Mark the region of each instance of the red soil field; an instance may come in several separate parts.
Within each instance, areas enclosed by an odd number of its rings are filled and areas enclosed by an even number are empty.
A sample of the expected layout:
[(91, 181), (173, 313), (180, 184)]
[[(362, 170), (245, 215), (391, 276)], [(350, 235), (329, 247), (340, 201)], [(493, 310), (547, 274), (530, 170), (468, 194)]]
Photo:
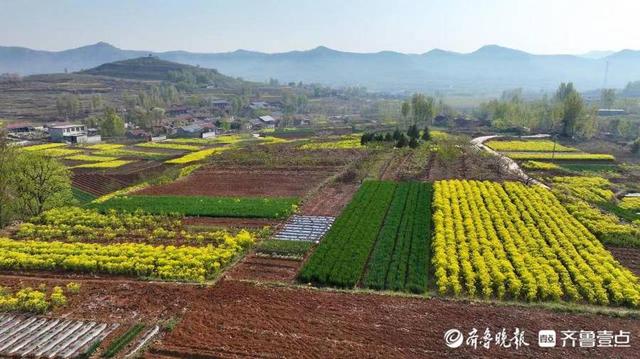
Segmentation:
[(316, 193), (303, 203), (301, 209), (300, 213), (304, 215), (329, 216), (338, 216), (351, 199), (353, 195), (358, 189), (358, 184), (351, 184), (335, 183), (323, 187)]
[(211, 166), (199, 170), (185, 178), (165, 185), (150, 187), (135, 193), (141, 195), (178, 195), (221, 196), (260, 196), (289, 197), (302, 196), (309, 190), (318, 185), (336, 171), (332, 168), (323, 167), (317, 168), (284, 169), (220, 168)]
[(247, 280), (270, 281), (275, 281), (293, 283), (298, 272), (303, 262), (300, 260), (266, 257), (261, 257), (254, 254), (250, 254), (225, 274), (225, 278)]
[(191, 302), (198, 296), (205, 296), (206, 289), (192, 284), (186, 284), (140, 281), (132, 279), (116, 277), (97, 277), (74, 275), (56, 275), (49, 273), (31, 273), (27, 275), (18, 275), (4, 274), (0, 275), (0, 286), (15, 288), (29, 286), (36, 288), (41, 284), (46, 284), (49, 290), (54, 286), (64, 286), (71, 281), (80, 284), (80, 291), (78, 295), (71, 294), (67, 295), (68, 304), (51, 312), (51, 316), (64, 316), (72, 319), (127, 323), (138, 322), (154, 324), (162, 320), (166, 320), (182, 315)]
[(640, 249), (636, 248), (623, 248), (619, 247), (607, 246), (607, 249), (613, 254), (614, 258), (633, 272), (640, 277)]
[[(600, 356), (604, 357), (637, 358), (637, 349), (633, 345), (640, 332), (640, 320), (612, 318), (595, 315), (567, 314), (539, 309), (530, 309), (469, 302), (369, 294), (355, 294), (307, 289), (276, 287), (231, 280), (222, 280), (204, 296), (199, 296), (178, 326), (147, 352), (147, 358), (186, 358), (275, 357), (365, 357), (396, 358), (501, 357), (537, 357), (556, 358)], [(537, 346), (537, 331), (542, 329), (569, 330), (623, 330), (631, 332), (631, 348), (562, 348), (542, 349)], [(504, 328), (512, 332), (516, 327), (525, 330), (525, 341), (531, 345), (520, 349), (492, 347), (488, 349), (463, 346), (454, 350), (445, 346), (443, 336), (445, 331), (456, 328), (468, 333), (474, 327), (481, 331), (488, 327), (494, 332)]]

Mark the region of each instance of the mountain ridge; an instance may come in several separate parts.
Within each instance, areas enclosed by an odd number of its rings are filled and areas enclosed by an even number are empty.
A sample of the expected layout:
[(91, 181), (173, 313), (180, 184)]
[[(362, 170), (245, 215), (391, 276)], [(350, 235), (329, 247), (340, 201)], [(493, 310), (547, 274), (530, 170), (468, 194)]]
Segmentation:
[(170, 61), (217, 70), (230, 76), (243, 78), (254, 81), (265, 81), (272, 77), (285, 82), (313, 82), (335, 86), (365, 86), (376, 91), (400, 92), (405, 91), (420, 91), (495, 92), (515, 87), (536, 91), (554, 89), (561, 81), (574, 81), (578, 87), (587, 90), (602, 86), (605, 69), (609, 61), (608, 87), (623, 87), (627, 82), (640, 79), (640, 51), (624, 50), (599, 58), (563, 54), (551, 55), (539, 55), (493, 44), (483, 46), (473, 52), (465, 53), (436, 49), (420, 54), (409, 54), (392, 51), (381, 51), (373, 53), (362, 53), (342, 51), (320, 46), (311, 49), (274, 53), (267, 53), (241, 49), (231, 52), (209, 53), (196, 53), (185, 51), (172, 51), (160, 52), (137, 50), (124, 50), (105, 42), (61, 51), (36, 50), (17, 46), (6, 47), (0, 46), (0, 73), (11, 72), (23, 75), (85, 70), (106, 63), (151, 55)]

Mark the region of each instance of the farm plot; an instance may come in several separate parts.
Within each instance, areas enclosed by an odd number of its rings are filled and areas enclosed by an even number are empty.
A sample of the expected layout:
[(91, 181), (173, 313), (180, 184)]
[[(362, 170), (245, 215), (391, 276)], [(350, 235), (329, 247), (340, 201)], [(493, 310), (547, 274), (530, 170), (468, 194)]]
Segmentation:
[(515, 160), (546, 160), (569, 161), (615, 161), (615, 156), (608, 154), (596, 154), (573, 152), (551, 153), (553, 152), (503, 152), (503, 154)]
[(144, 243), (180, 245), (219, 245), (229, 240), (241, 242), (253, 240), (253, 234), (245, 230), (241, 230), (234, 233), (225, 230), (205, 231), (190, 231), (180, 217), (152, 215), (138, 211), (134, 212), (119, 212), (111, 211), (104, 214), (92, 209), (73, 207), (62, 207), (49, 210), (39, 216), (32, 218), (27, 222), (19, 224), (12, 234), (14, 238), (27, 240), (73, 242), (94, 243)]
[(504, 141), (494, 140), (486, 143), (487, 146), (497, 151), (529, 152), (578, 152), (578, 149), (558, 144), (548, 140), (522, 140)]
[(203, 147), (192, 145), (175, 143), (167, 142), (146, 142), (135, 145), (138, 147), (156, 149), (164, 149), (180, 151), (198, 151)]
[(237, 237), (233, 239), (228, 239), (218, 246), (209, 245), (205, 247), (173, 246), (154, 246), (142, 244), (112, 244), (108, 245), (81, 243), (43, 242), (30, 240), (24, 241), (0, 238), (0, 270), (43, 271), (58, 271), (123, 275), (144, 278), (155, 278), (165, 280), (203, 282), (216, 276), (224, 266), (231, 262), (234, 258), (253, 242), (251, 237)]
[(305, 241), (319, 242), (332, 225), (335, 219), (334, 217), (316, 216), (305, 216), (293, 215), (279, 232), (274, 237), (274, 239), (284, 240)]
[(115, 197), (104, 202), (90, 204), (89, 207), (105, 212), (112, 210), (134, 212), (139, 210), (154, 214), (178, 214), (188, 216), (223, 217), (248, 218), (286, 218), (297, 209), (298, 199), (293, 197), (277, 197), (273, 198), (259, 197), (219, 197), (197, 196), (151, 196), (136, 195), (132, 196)]
[[(633, 334), (630, 348), (579, 348), (571, 347), (541, 348), (537, 345), (538, 331), (544, 329), (579, 328), (585, 330), (623, 330), (637, 333), (640, 329), (640, 321), (632, 318), (625, 319), (591, 314), (560, 313), (549, 310), (481, 303), (471, 303), (433, 298), (422, 298), (364, 293), (358, 294), (255, 284), (242, 281), (224, 280), (194, 300), (176, 328), (150, 349), (147, 356), (154, 358), (179, 358), (284, 357), (288, 358), (311, 357), (352, 358), (466, 358), (477, 357), (508, 358), (516, 355), (523, 358), (572, 358), (577, 356), (588, 358), (604, 357), (637, 358)], [(489, 349), (463, 345), (455, 350), (444, 345), (443, 334), (453, 327), (469, 329), (482, 327), (480, 335), (487, 325), (493, 334), (507, 327), (510, 338), (514, 328), (523, 328), (525, 340), (530, 346), (504, 348), (492, 344)]]
[(434, 209), (435, 236), (433, 242), (433, 263), (438, 290), (441, 294), (466, 295), (473, 297), (491, 297), (520, 299), (530, 301), (543, 300), (581, 302), (605, 305), (610, 304), (637, 307), (640, 303), (640, 282), (636, 276), (617, 262), (596, 238), (565, 209), (551, 192), (540, 187), (530, 187), (514, 182), (496, 183), (488, 182), (451, 180), (435, 182)]
[(392, 182), (369, 181), (364, 183), (354, 197), (353, 201), (346, 207), (341, 216), (337, 218), (328, 234), (304, 266), (299, 276), (301, 281), (310, 282), (341, 287), (354, 287), (360, 279), (370, 253), (383, 222), (397, 185)]
[(287, 168), (277, 168), (263, 169), (247, 167), (235, 167), (219, 168), (208, 166), (199, 169), (187, 177), (168, 184), (150, 187), (136, 193), (136, 195), (166, 195), (189, 196), (228, 196), (293, 197), (303, 196), (309, 190), (337, 171), (334, 167), (304, 168), (295, 169)]
[(627, 247), (640, 247), (640, 223), (634, 222), (637, 216), (634, 211), (624, 207), (624, 201), (619, 206), (615, 202), (615, 197), (611, 188), (611, 184), (607, 179), (599, 177), (552, 177), (552, 190), (571, 214), (577, 219), (605, 244)]
[(82, 354), (95, 344), (101, 341), (120, 325), (116, 323), (112, 324), (73, 320), (36, 317), (26, 317), (8, 314), (0, 317), (0, 354), (4, 357), (44, 357), (73, 358)]
[(375, 289), (386, 289), (421, 293), (425, 291), (429, 261), (431, 185), (425, 183), (413, 182), (402, 183), (384, 182), (366, 182), (338, 219), (300, 273), (301, 281), (344, 287), (354, 287), (361, 279), (364, 286)]
[(431, 206), (432, 188), (430, 184), (411, 182), (399, 184), (380, 232), (367, 267), (367, 271), (363, 282), (366, 287), (375, 289), (406, 290), (418, 293), (422, 293), (426, 291), (430, 249)]

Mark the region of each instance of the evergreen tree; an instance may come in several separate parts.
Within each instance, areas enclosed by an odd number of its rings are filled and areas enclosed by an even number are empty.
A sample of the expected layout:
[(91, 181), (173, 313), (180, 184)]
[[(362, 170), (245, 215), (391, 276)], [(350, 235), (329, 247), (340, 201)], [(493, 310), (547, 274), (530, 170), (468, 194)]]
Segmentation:
[(428, 126), (425, 126), (424, 131), (422, 136), (422, 140), (427, 141), (431, 140), (431, 138), (430, 131)]
[(409, 147), (413, 149), (418, 147), (419, 145), (417, 139), (412, 137), (409, 142)]
[(411, 138), (419, 138), (419, 131), (416, 124), (410, 126), (407, 132), (408, 137)]
[(398, 141), (402, 135), (402, 134), (398, 128), (396, 128), (393, 134), (393, 140)]
[(398, 141), (397, 140), (396, 147), (398, 148), (402, 148), (407, 146), (408, 144), (408, 140), (406, 135), (402, 134)]

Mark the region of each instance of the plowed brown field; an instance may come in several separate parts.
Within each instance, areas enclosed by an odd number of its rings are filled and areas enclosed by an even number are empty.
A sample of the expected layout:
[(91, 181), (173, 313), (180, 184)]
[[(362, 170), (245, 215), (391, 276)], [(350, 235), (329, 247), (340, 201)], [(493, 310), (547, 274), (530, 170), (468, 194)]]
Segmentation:
[(165, 185), (150, 187), (136, 193), (144, 195), (176, 195), (221, 196), (260, 196), (289, 197), (302, 196), (308, 191), (319, 184), (325, 179), (337, 171), (336, 169), (329, 167), (290, 169), (255, 169), (243, 167), (235, 168), (222, 168), (208, 167), (199, 170), (185, 178)]
[[(470, 357), (552, 357), (556, 358), (579, 357), (604, 357), (637, 358), (637, 349), (632, 346), (640, 333), (640, 321), (591, 315), (565, 314), (539, 309), (530, 309), (437, 299), (412, 298), (371, 294), (355, 294), (305, 289), (273, 287), (232, 280), (223, 280), (193, 304), (179, 325), (147, 353), (148, 358), (187, 358), (274, 357), (298, 358), (303, 357), (333, 358), (338, 357), (423, 358)], [(594, 349), (564, 348), (540, 349), (537, 344), (537, 331), (542, 329), (569, 330), (631, 330), (631, 348), (604, 348)], [(511, 331), (517, 327), (525, 330), (525, 341), (531, 345), (517, 349), (506, 349), (493, 346), (489, 349), (466, 347), (451, 349), (444, 345), (443, 333), (448, 329), (457, 328), (466, 333), (474, 327), (481, 331), (488, 327), (494, 332), (504, 327)]]

